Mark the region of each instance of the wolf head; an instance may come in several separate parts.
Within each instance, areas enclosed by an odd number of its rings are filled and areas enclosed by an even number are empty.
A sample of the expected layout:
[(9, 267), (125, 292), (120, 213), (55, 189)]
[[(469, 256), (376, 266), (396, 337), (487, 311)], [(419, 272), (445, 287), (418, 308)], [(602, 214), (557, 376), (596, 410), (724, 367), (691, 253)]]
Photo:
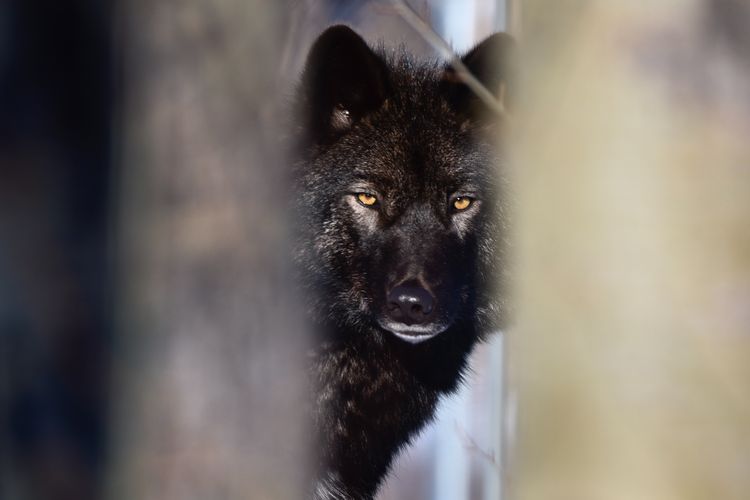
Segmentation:
[[(371, 49), (360, 36), (345, 26), (334, 26), (325, 31), (312, 46), (297, 97), (301, 159), (296, 167), (296, 201), (299, 232), (296, 255), (314, 318), (321, 324), (336, 325), (343, 331), (380, 336), (393, 335), (412, 344), (424, 341), (460, 325), (478, 332), (497, 325), (504, 314), (497, 287), (502, 281), (505, 208), (502, 175), (498, 175), (503, 156), (498, 141), (505, 119), (492, 111), (467, 87), (453, 67), (435, 62), (421, 64), (402, 50), (387, 54), (384, 49)], [(507, 35), (495, 34), (481, 43), (461, 60), (473, 74), (496, 96), (506, 94), (512, 42)]]

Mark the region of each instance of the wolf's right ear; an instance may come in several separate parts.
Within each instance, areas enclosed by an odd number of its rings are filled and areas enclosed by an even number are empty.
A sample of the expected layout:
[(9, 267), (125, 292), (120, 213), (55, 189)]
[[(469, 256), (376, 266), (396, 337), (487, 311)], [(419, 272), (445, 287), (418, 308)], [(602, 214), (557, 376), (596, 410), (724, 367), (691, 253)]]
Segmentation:
[(322, 143), (331, 141), (347, 130), (355, 123), (366, 115), (380, 108), (388, 95), (388, 70), (385, 63), (366, 43), (360, 36), (347, 26), (337, 25), (327, 29), (317, 38), (310, 51), (302, 78), (302, 88), (303, 110), (308, 131), (314, 141)]
[[(461, 59), (463, 64), (497, 101), (501, 108), (507, 112), (512, 106), (512, 101), (517, 61), (517, 48), (514, 39), (506, 33), (495, 33), (480, 43)], [(485, 121), (491, 121), (497, 116), (469, 87), (455, 68), (448, 64), (443, 74), (441, 85), (446, 93), (448, 101), (456, 112), (470, 119)]]

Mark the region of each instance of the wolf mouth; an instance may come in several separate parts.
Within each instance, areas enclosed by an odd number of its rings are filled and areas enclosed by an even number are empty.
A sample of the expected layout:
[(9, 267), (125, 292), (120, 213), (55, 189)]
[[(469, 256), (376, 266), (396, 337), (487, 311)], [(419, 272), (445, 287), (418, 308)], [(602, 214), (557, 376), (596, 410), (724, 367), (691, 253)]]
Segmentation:
[(384, 319), (378, 319), (379, 326), (385, 330), (393, 334), (400, 339), (413, 344), (417, 344), (428, 340), (447, 330), (449, 325), (445, 324), (417, 325), (408, 325)]

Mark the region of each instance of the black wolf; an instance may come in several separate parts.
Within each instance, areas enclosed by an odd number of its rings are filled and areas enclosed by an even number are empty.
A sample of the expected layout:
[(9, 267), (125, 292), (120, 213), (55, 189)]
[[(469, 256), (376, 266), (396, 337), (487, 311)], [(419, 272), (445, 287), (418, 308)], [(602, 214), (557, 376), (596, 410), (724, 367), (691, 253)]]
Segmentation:
[[(503, 162), (497, 139), (505, 119), (487, 108), (463, 82), (455, 68), (436, 62), (418, 62), (403, 50), (371, 49), (355, 32), (344, 26), (333, 26), (321, 34), (311, 49), (296, 100), (300, 114), (299, 159), (295, 169), (298, 229), (295, 257), (311, 318), (322, 339), (313, 362), (313, 380), (316, 385), (313, 413), (319, 440), (320, 463), (313, 497), (320, 499), (371, 499), (395, 454), (431, 419), (439, 397), (458, 388), (468, 355), (481, 336), (497, 326), (505, 314), (501, 291), (504, 247), (504, 185), (496, 167)], [(465, 56), (463, 62), (487, 88), (499, 95), (507, 85), (513, 41), (505, 34), (492, 35)]]

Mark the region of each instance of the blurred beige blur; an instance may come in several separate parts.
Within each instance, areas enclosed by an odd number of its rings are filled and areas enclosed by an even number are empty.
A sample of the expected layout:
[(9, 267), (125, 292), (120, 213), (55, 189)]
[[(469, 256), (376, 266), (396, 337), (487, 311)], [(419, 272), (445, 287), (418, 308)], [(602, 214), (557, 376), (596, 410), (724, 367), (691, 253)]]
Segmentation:
[(516, 500), (688, 500), (742, 500), (750, 498), (750, 194), (750, 40), (745, 29), (750, 23), (750, 6), (741, 0), (629, 2), (603, 0), (523, 1), (523, 102), (518, 119), (516, 181), (519, 192), (517, 235), (519, 326), (510, 336), (511, 396), (518, 399), (517, 433), (508, 451), (514, 465), (506, 473), (508, 498)]

